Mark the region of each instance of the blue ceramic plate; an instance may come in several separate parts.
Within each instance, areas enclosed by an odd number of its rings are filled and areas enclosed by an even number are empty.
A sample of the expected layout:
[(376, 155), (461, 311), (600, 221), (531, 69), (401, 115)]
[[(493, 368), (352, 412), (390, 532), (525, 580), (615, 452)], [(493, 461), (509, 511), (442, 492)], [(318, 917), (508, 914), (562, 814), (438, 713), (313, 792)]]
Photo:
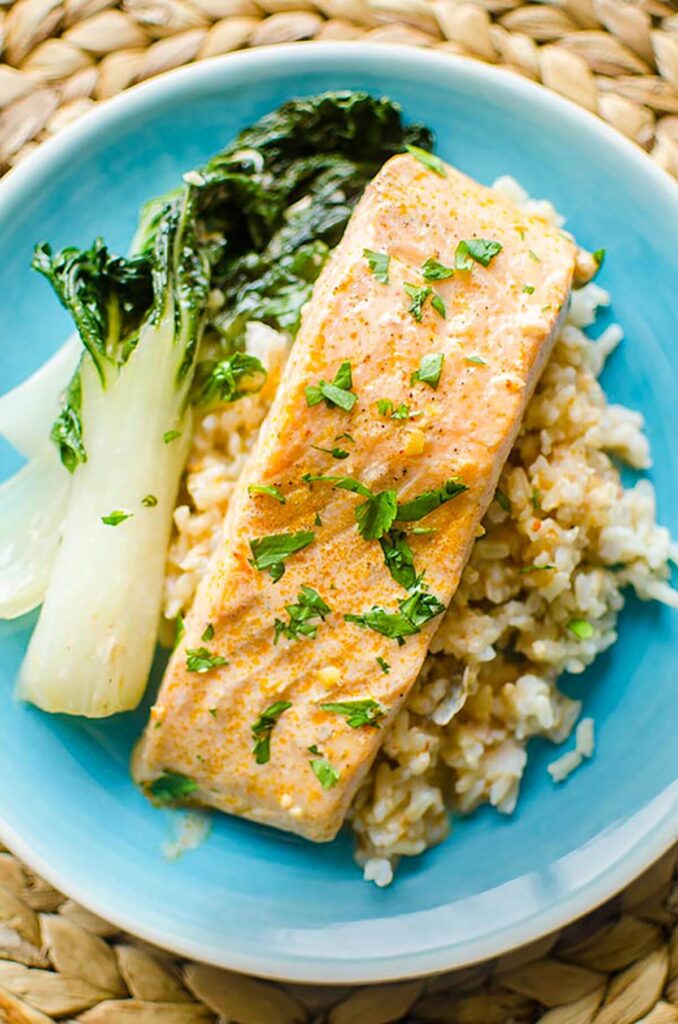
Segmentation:
[[(517, 812), (509, 821), (486, 808), (457, 826), (451, 841), (401, 866), (394, 885), (383, 892), (363, 882), (353, 862), (349, 836), (322, 847), (222, 816), (204, 846), (171, 864), (160, 853), (169, 828), (168, 812), (153, 810), (127, 776), (130, 750), (145, 720), (143, 711), (96, 724), (47, 715), (13, 702), (13, 682), (35, 619), (0, 625), (0, 837), (58, 887), (130, 931), (186, 955), (252, 973), (314, 982), (367, 981), (433, 972), (493, 956), (557, 927), (607, 898), (663, 852), (676, 834), (677, 720), (675, 683), (678, 615), (630, 600), (619, 624), (620, 640), (571, 690), (583, 695), (598, 728), (598, 755), (558, 791), (544, 769), (554, 750), (535, 743)], [(34, 370), (71, 330), (38, 275), (29, 270), (33, 243), (45, 237), (57, 245), (87, 243), (99, 233), (123, 251), (130, 240), (140, 203), (174, 185), (182, 172), (202, 162), (246, 125), (292, 96), (348, 86), (387, 94), (402, 104), (408, 118), (426, 120), (436, 131), (441, 155), (485, 183), (504, 172), (515, 176), (536, 196), (549, 196), (583, 245), (609, 250), (601, 282), (614, 293), (613, 317), (625, 326), (627, 339), (605, 374), (611, 397), (643, 411), (653, 446), (660, 519), (678, 533), (675, 483), (678, 478), (678, 353), (674, 320), (678, 285), (678, 188), (638, 150), (592, 117), (522, 79), (470, 62), (410, 49), (332, 44), (276, 48), (209, 61), (160, 78), (115, 100), (51, 141), (0, 185), (0, 262), (3, 268), (0, 364), (3, 391)], [(5, 472), (17, 465), (7, 454)]]

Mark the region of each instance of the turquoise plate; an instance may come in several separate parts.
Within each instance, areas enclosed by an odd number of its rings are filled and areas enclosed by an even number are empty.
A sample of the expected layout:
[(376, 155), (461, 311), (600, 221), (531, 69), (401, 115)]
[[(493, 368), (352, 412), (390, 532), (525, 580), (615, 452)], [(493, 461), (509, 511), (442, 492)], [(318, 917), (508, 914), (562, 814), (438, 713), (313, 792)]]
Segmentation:
[[(598, 729), (597, 757), (557, 791), (545, 771), (554, 749), (534, 743), (517, 813), (509, 820), (486, 808), (457, 826), (451, 841), (401, 866), (394, 885), (383, 891), (364, 883), (352, 860), (349, 836), (320, 847), (239, 820), (219, 817), (205, 845), (172, 863), (160, 854), (171, 822), (136, 791), (127, 774), (130, 749), (144, 722), (143, 711), (98, 723), (49, 716), (13, 702), (13, 685), (34, 618), (0, 625), (0, 837), (56, 886), (126, 929), (187, 956), (262, 975), (317, 982), (369, 981), (438, 971), (495, 955), (562, 925), (610, 896), (661, 854), (678, 832), (676, 662), (678, 614), (630, 599), (619, 623), (620, 641), (568, 690), (582, 695)], [(0, 184), (0, 252), (3, 310), (0, 326), (0, 366), (3, 391), (30, 373), (60, 344), (71, 328), (42, 280), (28, 269), (34, 241), (86, 244), (99, 233), (123, 251), (130, 240), (139, 206), (228, 142), (237, 130), (292, 96), (347, 86), (387, 94), (436, 129), (440, 154), (485, 183), (508, 172), (537, 196), (548, 196), (564, 214), (582, 244), (609, 250), (601, 281), (614, 295), (613, 317), (625, 327), (626, 340), (605, 374), (611, 398), (643, 411), (653, 446), (660, 519), (678, 533), (678, 349), (676, 345), (676, 296), (678, 292), (678, 187), (643, 154), (593, 117), (517, 76), (431, 52), (366, 45), (320, 44), (274, 48), (207, 61), (135, 88), (64, 131)], [(7, 473), (17, 460), (3, 451)]]

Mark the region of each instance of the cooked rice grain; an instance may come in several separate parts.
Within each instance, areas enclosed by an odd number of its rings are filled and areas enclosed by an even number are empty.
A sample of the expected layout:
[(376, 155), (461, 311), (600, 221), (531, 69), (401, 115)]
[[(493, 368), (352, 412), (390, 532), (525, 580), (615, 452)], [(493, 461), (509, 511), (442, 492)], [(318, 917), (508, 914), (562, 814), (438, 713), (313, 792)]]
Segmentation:
[[(449, 808), (465, 814), (486, 801), (505, 814), (514, 810), (527, 758), (526, 741), (538, 735), (560, 744), (571, 734), (582, 706), (559, 691), (556, 681), (562, 672), (580, 673), (617, 640), (616, 623), (628, 586), (640, 597), (678, 606), (678, 594), (668, 583), (671, 541), (667, 530), (657, 525), (653, 486), (645, 479), (624, 490), (613, 456), (638, 469), (651, 465), (641, 414), (608, 402), (597, 379), (606, 359), (623, 338), (619, 325), (610, 326), (593, 342), (581, 330), (594, 322), (597, 308), (610, 304), (608, 294), (593, 282), (574, 292), (566, 323), (524, 418), (523, 428), (501, 476), (499, 487), (510, 503), (510, 509), (493, 500), (458, 589), (442, 621), (410, 698), (384, 737), (383, 748), (348, 813), (365, 877), (380, 886), (389, 884), (399, 855), (416, 855), (443, 839), (449, 831)], [(194, 438), (168, 560), (164, 611), (168, 620), (186, 612), (221, 536), (223, 519), (234, 487), (272, 399), (288, 347), (288, 339), (261, 325), (251, 324), (246, 343), (270, 369), (265, 390), (196, 420)], [(578, 726), (576, 748), (548, 766), (557, 782), (593, 753), (593, 722), (585, 719)], [(550, 203), (531, 201), (512, 179), (499, 179), (497, 190), (556, 224), (561, 222)], [(591, 625), (574, 630), (576, 619)]]

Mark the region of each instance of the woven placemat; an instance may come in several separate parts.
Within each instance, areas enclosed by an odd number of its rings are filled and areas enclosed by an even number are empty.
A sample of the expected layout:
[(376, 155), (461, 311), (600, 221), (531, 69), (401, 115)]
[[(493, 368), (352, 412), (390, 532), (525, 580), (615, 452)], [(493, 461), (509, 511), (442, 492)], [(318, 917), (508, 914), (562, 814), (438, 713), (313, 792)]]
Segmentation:
[[(519, 0), (129, 0), (25, 0), (3, 7), (0, 0), (0, 172), (15, 164), (44, 140), (93, 106), (135, 83), (186, 63), (253, 46), (300, 40), (364, 40), (430, 47), (499, 64), (541, 82), (604, 118), (645, 149), (664, 168), (678, 177), (678, 3), (659, 0), (560, 0), (552, 4), (523, 3)], [(464, 1024), (678, 1024), (678, 884), (674, 881), (675, 853), (667, 856), (618, 898), (574, 926), (501, 961), (429, 980), (357, 989), (274, 985), (179, 961), (130, 938), (61, 895), (0, 847), (0, 1020), (13, 1024), (47, 1024), (54, 1020), (74, 1020), (98, 1024), (311, 1024), (385, 1024), (395, 1021)]]
[(125, 935), (54, 890), (0, 846), (0, 1019), (8, 1024), (44, 1024), (63, 1019), (91, 1024), (386, 1024), (398, 1021), (427, 1024), (676, 1024), (678, 1020), (678, 884), (676, 851), (669, 853), (620, 896), (584, 920), (496, 962), (428, 979), (350, 989), (268, 983), (193, 963), (185, 963)]
[(540, 82), (601, 116), (648, 151), (661, 166), (678, 176), (678, 5), (675, 0), (561, 0), (542, 4), (510, 0), (245, 0), (47, 0), (20, 0), (3, 9), (0, 1), (0, 34), (4, 64), (0, 62), (0, 171), (17, 162), (42, 141), (100, 101), (161, 72), (198, 60), (249, 47), (299, 40), (364, 40), (430, 47), (495, 63)]

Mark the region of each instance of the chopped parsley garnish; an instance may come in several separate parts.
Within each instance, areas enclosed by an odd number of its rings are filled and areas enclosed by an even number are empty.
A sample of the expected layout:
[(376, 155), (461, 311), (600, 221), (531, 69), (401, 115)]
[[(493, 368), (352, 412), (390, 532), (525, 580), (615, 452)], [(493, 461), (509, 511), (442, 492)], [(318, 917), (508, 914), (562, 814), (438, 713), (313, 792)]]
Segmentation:
[(532, 488), (531, 497), (531, 503), (534, 511), (541, 511), (541, 496), (540, 491), (536, 488)]
[(311, 408), (324, 400), (328, 407), (338, 407), (345, 411), (350, 412), (353, 408), (358, 397), (352, 390), (352, 375), (351, 364), (349, 360), (345, 360), (341, 364), (332, 382), (328, 382), (323, 379), (320, 380), (318, 385), (308, 385), (305, 390), (307, 405)]
[(393, 579), (408, 591), (416, 582), (417, 576), (414, 565), (413, 553), (407, 541), (407, 536), (404, 531), (391, 529), (385, 535), (380, 538), (380, 543), (384, 556), (385, 563)]
[(567, 629), (573, 636), (579, 640), (583, 640), (590, 639), (594, 634), (594, 628), (588, 620), (580, 618), (572, 618), (567, 624)]
[(229, 664), (224, 657), (211, 653), (206, 647), (198, 647), (200, 648), (186, 650), (186, 667), (189, 672), (204, 673), (218, 667)]
[(175, 429), (167, 431), (163, 435), (163, 440), (166, 445), (177, 439), (181, 437), (181, 432)]
[(422, 164), (441, 177), (447, 177), (444, 163), (439, 157), (415, 145), (406, 145), (406, 151), (416, 158)]
[(274, 645), (282, 635), (291, 641), (303, 637), (314, 638), (317, 634), (317, 625), (310, 620), (319, 618), (323, 621), (331, 613), (331, 609), (323, 600), (315, 589), (303, 584), (297, 596), (297, 603), (285, 605), (290, 621), (286, 623), (276, 617), (274, 625)]
[(533, 250), (529, 249), (528, 249), (528, 254), (533, 261), (537, 262), (541, 262), (540, 258)]
[(271, 485), (261, 485), (253, 484), (248, 486), (248, 493), (250, 496), (259, 495), (265, 495), (273, 498), (281, 504), (286, 504), (286, 499), (279, 489)]
[(433, 534), (437, 532), (437, 528), (425, 527), (415, 527), (410, 531), (412, 535), (426, 535)]
[(434, 293), (431, 301), (431, 305), (434, 310), (444, 319), (446, 316), (446, 308), (445, 303), (442, 297), (438, 294)]
[(317, 511), (314, 518), (314, 525), (320, 527), (323, 525), (322, 520), (319, 513)]
[(411, 589), (407, 597), (398, 602), (399, 612), (391, 612), (378, 605), (360, 615), (344, 615), (345, 620), (371, 629), (392, 639), (396, 639), (399, 645), (404, 644), (404, 638), (419, 633), (421, 626), (445, 611), (445, 607), (439, 599), (429, 592), (427, 586), (419, 579)]
[(404, 281), (403, 286), (406, 293), (411, 300), (408, 310), (417, 322), (421, 322), (423, 318), (423, 308), (426, 301), (433, 291), (430, 287), (421, 287)]
[(417, 521), (447, 502), (451, 500), (468, 489), (466, 485), (456, 478), (452, 478), (441, 487), (435, 490), (423, 492), (411, 500), (398, 504), (396, 520), (403, 522)]
[(383, 284), (388, 284), (389, 278), (390, 255), (378, 252), (365, 248), (363, 251), (363, 257), (367, 260), (369, 268), (376, 280)]
[(481, 357), (476, 354), (465, 357), (464, 361), (469, 364), (478, 365), (487, 365), (485, 360)]
[(341, 774), (339, 770), (333, 766), (327, 758), (323, 756), (315, 745), (309, 748), (309, 752), (318, 755), (308, 762), (310, 766), (321, 785), (324, 790), (328, 790), (334, 787), (340, 779)]
[(170, 804), (176, 801), (184, 800), (198, 789), (197, 783), (190, 777), (176, 771), (164, 771), (158, 778), (151, 783), (148, 789), (159, 804)]
[(232, 403), (249, 394), (259, 392), (267, 381), (267, 370), (257, 357), (245, 352), (237, 351), (213, 365), (209, 374), (201, 383), (193, 400), (202, 405), (218, 403)]
[(378, 655), (376, 658), (377, 663), (381, 669), (384, 674), (390, 674), (390, 665), (385, 659)]
[(498, 487), (495, 492), (495, 498), (500, 506), (505, 512), (510, 513), (511, 511), (511, 504), (509, 499), (503, 491)]
[(533, 294), (535, 290), (534, 286), (528, 284), (524, 284), (522, 288), (522, 292), (528, 294)]
[(389, 489), (371, 495), (367, 500), (356, 507), (355, 515), (360, 535), (367, 540), (374, 540), (381, 539), (388, 530), (394, 521), (397, 509), (397, 495), (395, 490)]
[(395, 521), (410, 522), (417, 521), (469, 488), (459, 480), (453, 478), (436, 490), (424, 492), (409, 501), (398, 504), (396, 490), (390, 489), (380, 492), (374, 492), (355, 478), (306, 473), (301, 479), (309, 484), (316, 482), (328, 482), (339, 488), (361, 495), (367, 500), (355, 507), (355, 515), (360, 534), (365, 540), (382, 539)]
[(397, 420), (405, 420), (411, 418), (410, 409), (409, 405), (405, 403), (399, 403), (396, 407), (391, 399), (379, 399), (377, 403), (377, 407), (379, 415)]
[(422, 275), (425, 280), (434, 281), (445, 280), (453, 276), (454, 269), (446, 266), (433, 257), (429, 257), (422, 265)]
[(288, 557), (310, 545), (315, 539), (315, 534), (311, 531), (301, 531), (294, 533), (285, 533), (253, 539), (249, 543), (252, 554), (251, 564), (260, 571), (268, 571), (274, 582), (279, 581), (284, 574), (285, 569), (284, 562)]
[(329, 482), (333, 483), (335, 487), (359, 494), (364, 497), (368, 498), (373, 496), (373, 492), (366, 486), (356, 479), (351, 477), (343, 477), (330, 475), (306, 473), (302, 477), (302, 481), (309, 484), (316, 482)]
[(183, 617), (179, 612), (175, 620), (174, 648), (177, 648), (180, 644), (183, 638), (185, 631), (185, 622)]
[(143, 498), (141, 502), (142, 506), (147, 507), (154, 507), (158, 505), (158, 500), (156, 496), (152, 494), (148, 494)]
[(531, 564), (533, 565), (523, 566), (519, 571), (519, 575), (528, 574), (533, 572), (544, 571), (552, 571), (556, 569), (556, 566), (548, 564), (543, 565)]
[(474, 262), (487, 268), (491, 262), (503, 249), (502, 244), (496, 241), (479, 238), (460, 240), (455, 251), (455, 269), (467, 271), (472, 269)]
[(353, 444), (356, 444), (355, 438), (350, 434), (344, 431), (343, 433), (336, 435), (334, 439), (336, 441), (345, 440)]
[(282, 714), (293, 706), (289, 701), (279, 701), (274, 703), (261, 713), (251, 728), (253, 743), (253, 753), (256, 763), (260, 765), (268, 763), (270, 759), (270, 747), (271, 735), (276, 724)]
[(371, 698), (366, 698), (337, 702), (323, 703), (320, 708), (325, 712), (340, 714), (346, 719), (348, 725), (355, 729), (367, 726), (379, 728), (378, 722), (386, 713), (385, 709), (376, 701)]
[(218, 711), (217, 707), (213, 707), (208, 709), (208, 713), (214, 718), (216, 719)]
[(606, 256), (606, 248), (601, 248), (592, 252), (592, 256), (597, 265), (598, 270), (602, 267)]
[(204, 642), (209, 642), (214, 638), (215, 632), (214, 628), (212, 623), (208, 623), (200, 639)]
[(365, 540), (380, 539), (393, 523), (395, 517), (397, 504), (397, 496), (395, 490), (387, 490), (376, 493), (354, 478), (323, 475), (305, 474), (302, 479), (307, 483), (320, 482), (331, 482), (337, 488), (343, 489), (360, 495), (367, 500), (355, 507), (355, 516), (359, 532)]
[(332, 447), (331, 449), (316, 445), (311, 445), (313, 449), (330, 455), (337, 460), (342, 460), (347, 458), (350, 456), (350, 452), (338, 446)]
[(115, 510), (109, 514), (101, 517), (101, 522), (105, 525), (112, 526), (116, 526), (128, 519), (133, 517), (133, 513), (121, 510)]

